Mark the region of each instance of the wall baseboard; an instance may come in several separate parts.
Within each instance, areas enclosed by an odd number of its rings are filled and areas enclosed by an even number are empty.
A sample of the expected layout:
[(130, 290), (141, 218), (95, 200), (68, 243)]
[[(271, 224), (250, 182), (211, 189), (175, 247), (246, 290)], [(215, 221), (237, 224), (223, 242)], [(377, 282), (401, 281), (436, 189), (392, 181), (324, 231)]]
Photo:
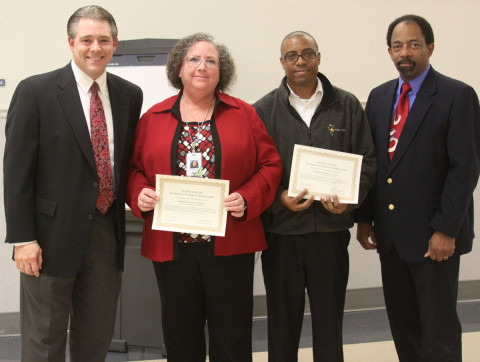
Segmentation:
[(0, 313), (0, 336), (4, 336), (19, 335), (20, 331), (20, 316), (19, 312), (15, 312), (11, 313)]
[[(377, 288), (371, 288), (347, 290), (345, 308), (346, 312), (352, 311), (385, 308), (382, 287)], [(0, 313), (0, 337), (16, 335), (20, 335), (20, 322), (19, 311), (12, 313)], [(458, 301), (460, 302), (476, 300), (480, 300), (480, 280), (474, 280), (470, 281), (459, 281), (459, 290)], [(259, 318), (266, 317), (266, 300), (265, 295), (254, 296), (254, 317)], [(308, 301), (306, 297), (306, 301), (305, 314), (310, 312)], [(123, 350), (125, 342), (118, 344), (123, 348), (117, 348)]]

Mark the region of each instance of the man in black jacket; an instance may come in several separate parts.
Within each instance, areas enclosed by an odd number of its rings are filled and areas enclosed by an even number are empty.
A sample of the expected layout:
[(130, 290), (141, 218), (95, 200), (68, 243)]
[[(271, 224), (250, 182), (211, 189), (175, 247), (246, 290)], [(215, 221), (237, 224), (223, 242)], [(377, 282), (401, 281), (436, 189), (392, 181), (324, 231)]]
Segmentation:
[(349, 267), (347, 246), (350, 240), (349, 228), (353, 226), (353, 210), (358, 205), (340, 203), (336, 194), (315, 202), (312, 195), (306, 201), (307, 189), (295, 197), (288, 197), (288, 190), (294, 145), (297, 144), (363, 155), (359, 196), (361, 202), (374, 183), (375, 165), (374, 149), (369, 127), (360, 102), (351, 94), (331, 85), (327, 78), (318, 71), (320, 56), (315, 39), (307, 33), (297, 31), (286, 36), (281, 45), (281, 63), (286, 75), (279, 87), (263, 97), (254, 106), (276, 144), (284, 165), (282, 178), (274, 203), (263, 215), (267, 237), (268, 249), (262, 253), (263, 272), (267, 296), (268, 318), (268, 340), (269, 362), (296, 361), (304, 312), (306, 288), (309, 297), (313, 331), (313, 352), (315, 361), (343, 361), (342, 334), (343, 312)]

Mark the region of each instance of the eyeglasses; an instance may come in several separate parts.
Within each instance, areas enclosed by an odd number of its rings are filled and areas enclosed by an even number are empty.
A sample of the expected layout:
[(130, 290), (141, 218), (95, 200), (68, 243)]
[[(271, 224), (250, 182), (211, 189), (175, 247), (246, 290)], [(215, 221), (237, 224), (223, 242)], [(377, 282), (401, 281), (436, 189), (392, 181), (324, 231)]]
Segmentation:
[(185, 58), (186, 62), (191, 66), (194, 67), (199, 67), (202, 62), (204, 63), (206, 67), (211, 69), (216, 68), (219, 66), (219, 62), (215, 59), (202, 59), (198, 56), (190, 56)]
[(315, 58), (317, 54), (318, 53), (311, 49), (307, 49), (307, 50), (302, 51), (301, 55), (293, 51), (289, 52), (284, 55), (283, 54), (283, 59), (288, 62), (297, 62), (300, 56), (301, 57), (302, 57), (304, 61), (306, 61), (311, 60)]

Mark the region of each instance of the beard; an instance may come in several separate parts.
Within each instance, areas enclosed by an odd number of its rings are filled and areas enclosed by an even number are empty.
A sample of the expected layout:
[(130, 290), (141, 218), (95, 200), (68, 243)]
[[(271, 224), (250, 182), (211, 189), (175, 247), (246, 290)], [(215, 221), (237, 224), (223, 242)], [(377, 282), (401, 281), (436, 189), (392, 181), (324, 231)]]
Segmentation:
[(395, 65), (397, 69), (401, 75), (403, 79), (407, 78), (407, 79), (411, 77), (414, 74), (417, 64), (415, 61), (408, 59), (407, 61), (405, 60), (398, 61)]

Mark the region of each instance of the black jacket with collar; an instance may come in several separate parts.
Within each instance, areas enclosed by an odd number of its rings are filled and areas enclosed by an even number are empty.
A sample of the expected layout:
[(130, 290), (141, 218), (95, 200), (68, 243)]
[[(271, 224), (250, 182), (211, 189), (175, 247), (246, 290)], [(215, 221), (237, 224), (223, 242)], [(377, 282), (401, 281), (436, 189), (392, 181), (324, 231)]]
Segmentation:
[(318, 73), (318, 77), (322, 83), (323, 89), (323, 97), (313, 116), (309, 128), (295, 109), (290, 105), (289, 100), (290, 91), (287, 85), (286, 77), (282, 80), (280, 87), (270, 92), (254, 104), (258, 114), (265, 124), (268, 131), (274, 140), (281, 157), (284, 166), (282, 179), (273, 204), (264, 214), (265, 229), (269, 232), (280, 234), (302, 234), (314, 232), (331, 232), (345, 230), (353, 226), (353, 217), (352, 212), (358, 205), (349, 205), (348, 209), (341, 215), (333, 214), (326, 210), (318, 200), (307, 210), (294, 213), (281, 204), (280, 197), (283, 191), (288, 189), (294, 145), (298, 144), (363, 155), (359, 199), (359, 203), (363, 200), (374, 183), (376, 165), (374, 148), (369, 126), (362, 107), (355, 95), (333, 86), (323, 74)]

